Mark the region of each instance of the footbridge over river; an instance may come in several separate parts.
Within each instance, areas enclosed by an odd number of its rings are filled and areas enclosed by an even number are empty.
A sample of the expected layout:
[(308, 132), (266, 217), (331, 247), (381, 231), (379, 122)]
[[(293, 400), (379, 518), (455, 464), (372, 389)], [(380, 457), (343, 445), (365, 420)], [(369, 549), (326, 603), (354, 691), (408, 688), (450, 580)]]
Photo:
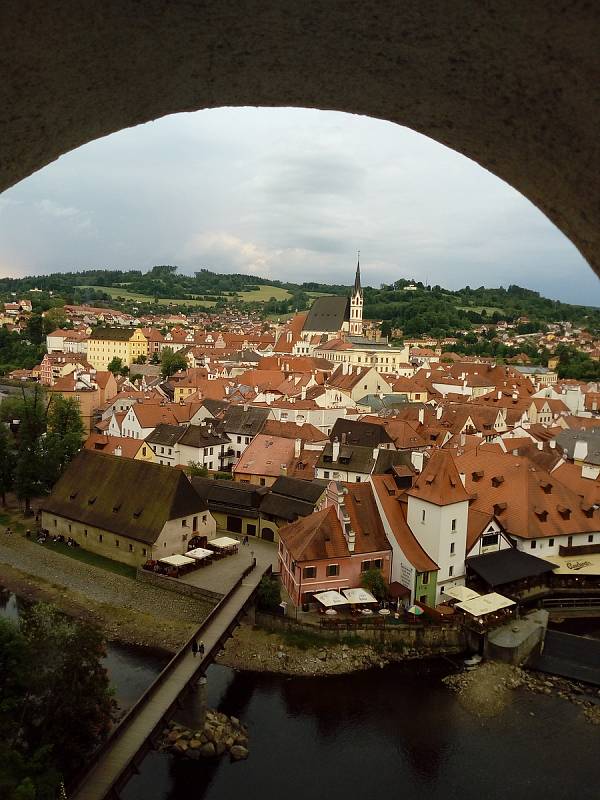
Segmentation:
[[(192, 693), (208, 667), (238, 624), (242, 615), (252, 603), (258, 586), (264, 574), (271, 572), (273, 566), (264, 564), (252, 565), (246, 568), (237, 582), (219, 602), (188, 642), (173, 658), (152, 684), (112, 731), (108, 738), (92, 758), (83, 775), (79, 776), (76, 784), (68, 793), (69, 800), (110, 800), (119, 798), (119, 792), (137, 768), (170, 717), (174, 715), (186, 700), (186, 693)], [(191, 649), (192, 640), (202, 638), (205, 648), (204, 656), (194, 656)]]

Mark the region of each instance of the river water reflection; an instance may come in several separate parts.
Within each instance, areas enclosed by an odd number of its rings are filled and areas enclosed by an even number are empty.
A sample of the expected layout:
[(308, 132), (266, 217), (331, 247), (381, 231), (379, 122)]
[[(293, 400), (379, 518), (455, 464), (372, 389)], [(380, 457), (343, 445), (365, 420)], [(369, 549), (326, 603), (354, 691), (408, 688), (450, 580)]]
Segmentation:
[[(587, 724), (578, 708), (557, 698), (516, 691), (512, 704), (496, 718), (480, 719), (470, 715), (440, 681), (452, 666), (446, 661), (391, 666), (348, 676), (325, 678), (297, 678), (237, 672), (214, 664), (208, 671), (209, 705), (240, 717), (250, 729), (250, 758), (244, 762), (193, 762), (151, 752), (120, 796), (125, 800), (250, 800), (271, 797), (287, 800), (353, 800), (357, 798), (420, 798), (428, 800), (569, 800), (597, 800), (600, 796), (599, 781), (600, 729)], [(129, 705), (146, 687), (164, 664), (164, 656), (139, 648), (109, 644), (106, 663), (121, 704)], [(0, 599), (4, 615), (17, 617), (20, 601), (5, 592)]]

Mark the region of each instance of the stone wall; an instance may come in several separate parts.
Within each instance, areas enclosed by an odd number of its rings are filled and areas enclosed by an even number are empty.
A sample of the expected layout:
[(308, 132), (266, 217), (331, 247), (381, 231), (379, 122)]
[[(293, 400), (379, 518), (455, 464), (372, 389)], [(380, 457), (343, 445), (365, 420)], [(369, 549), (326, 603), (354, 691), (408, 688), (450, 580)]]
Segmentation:
[(222, 599), (224, 595), (202, 588), (193, 586), (185, 583), (177, 579), (138, 568), (136, 574), (136, 579), (142, 582), (147, 582), (167, 590), (175, 592), (201, 600), (216, 604)]
[(345, 628), (335, 629), (326, 628), (308, 623), (298, 622), (294, 619), (266, 614), (256, 611), (256, 624), (269, 630), (281, 632), (286, 631), (303, 631), (321, 637), (325, 640), (340, 639), (351, 636), (360, 638), (366, 642), (383, 643), (394, 646), (395, 645), (417, 650), (428, 650), (444, 652), (452, 651), (459, 652), (465, 649), (466, 641), (462, 628), (446, 625), (426, 625), (422, 624), (408, 625), (397, 625), (389, 624), (385, 626), (356, 627), (349, 630)]

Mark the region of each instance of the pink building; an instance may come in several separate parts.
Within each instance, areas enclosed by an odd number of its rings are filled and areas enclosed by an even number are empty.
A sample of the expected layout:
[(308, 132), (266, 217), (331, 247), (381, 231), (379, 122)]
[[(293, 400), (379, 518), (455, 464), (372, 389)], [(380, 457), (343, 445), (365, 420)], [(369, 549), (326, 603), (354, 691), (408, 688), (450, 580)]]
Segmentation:
[(312, 602), (312, 595), (322, 591), (360, 588), (362, 574), (372, 568), (380, 569), (386, 582), (390, 582), (392, 553), (376, 505), (371, 486), (367, 483), (342, 483), (331, 481), (328, 487), (325, 508), (279, 529), (279, 546), (278, 557), (282, 583), (294, 605)]

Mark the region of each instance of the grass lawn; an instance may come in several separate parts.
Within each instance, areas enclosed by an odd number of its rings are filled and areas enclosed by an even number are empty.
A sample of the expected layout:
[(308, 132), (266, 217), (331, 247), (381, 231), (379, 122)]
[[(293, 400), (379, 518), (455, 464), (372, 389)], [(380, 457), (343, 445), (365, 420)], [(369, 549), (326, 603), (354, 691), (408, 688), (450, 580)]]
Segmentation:
[(240, 292), (238, 294), (241, 300), (245, 302), (268, 302), (271, 298), (275, 298), (277, 301), (288, 299), (291, 295), (289, 291), (283, 288), (269, 285), (261, 285), (255, 290)]
[(124, 564), (86, 550), (81, 547), (76, 548), (70, 547), (65, 543), (48, 541), (47, 543), (42, 546), (68, 556), (74, 559), (129, 578), (135, 578), (136, 572), (136, 568), (130, 565)]
[[(128, 291), (116, 286), (111, 287), (97, 286), (80, 286), (81, 289), (93, 289), (104, 292), (114, 298), (119, 299), (128, 300), (141, 303), (154, 303), (154, 298), (150, 296)], [(215, 301), (206, 301), (195, 299), (158, 298), (158, 305), (169, 305), (200, 306), (211, 307), (215, 305)]]

